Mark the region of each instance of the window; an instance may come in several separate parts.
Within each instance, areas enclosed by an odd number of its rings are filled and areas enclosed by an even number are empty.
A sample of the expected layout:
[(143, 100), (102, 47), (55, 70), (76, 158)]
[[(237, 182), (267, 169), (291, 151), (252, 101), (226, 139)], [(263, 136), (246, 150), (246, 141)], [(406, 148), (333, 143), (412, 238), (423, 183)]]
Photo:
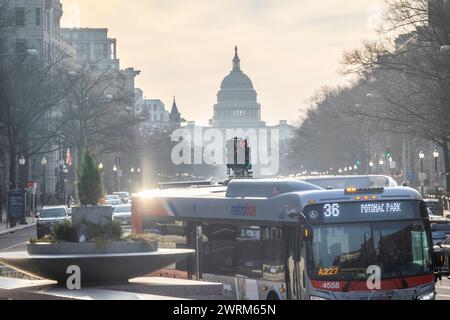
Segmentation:
[(109, 57), (109, 53), (108, 48), (109, 50), (109, 45), (107, 44), (103, 44), (103, 57), (104, 59), (108, 59)]
[(285, 262), (285, 258), (283, 240), (283, 233), (281, 228), (271, 227), (263, 228), (262, 237), (262, 264), (263, 278), (270, 281), (283, 281), (285, 274), (285, 270), (284, 266)]
[(42, 9), (40, 8), (36, 8), (36, 24), (37, 26), (41, 26), (42, 22)]
[(205, 224), (203, 228), (204, 240), (204, 252), (205, 254), (203, 260), (205, 273), (217, 274), (231, 276), (235, 276), (235, 249), (236, 247), (235, 240), (237, 236), (237, 228), (232, 225), (223, 225), (213, 224), (211, 225)]
[(16, 7), (15, 10), (15, 22), (16, 26), (25, 26), (26, 19), (25, 14), (25, 8), (23, 7)]
[(26, 53), (26, 43), (25, 39), (17, 39), (16, 42), (16, 53), (18, 54), (22, 54)]
[(103, 44), (101, 43), (98, 43), (94, 44), (94, 59), (98, 60), (102, 60), (103, 56), (104, 58), (104, 54), (103, 49), (104, 51)]
[(46, 18), (46, 28), (48, 33), (50, 33), (51, 27), (51, 16), (49, 11), (47, 11)]

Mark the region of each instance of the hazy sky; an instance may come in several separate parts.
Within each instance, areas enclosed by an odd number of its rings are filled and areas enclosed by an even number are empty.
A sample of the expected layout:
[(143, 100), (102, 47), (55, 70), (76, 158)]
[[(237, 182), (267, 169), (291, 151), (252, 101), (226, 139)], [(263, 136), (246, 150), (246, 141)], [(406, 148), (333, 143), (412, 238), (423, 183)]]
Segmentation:
[(312, 94), (323, 85), (340, 83), (343, 77), (338, 73), (343, 51), (358, 46), (362, 40), (374, 36), (374, 28), (381, 18), (382, 0), (127, 0), (62, 0), (65, 12), (62, 26), (108, 27), (110, 37), (118, 38), (118, 52), (122, 68), (133, 67), (143, 72), (137, 79), (137, 87), (143, 88), (146, 98), (160, 98), (170, 111), (172, 96), (176, 95), (178, 105), (185, 118), (206, 124), (212, 115), (218, 89), (223, 78), (231, 71), (234, 46), (238, 44), (242, 70), (252, 78), (261, 105), (263, 119), (271, 124), (285, 118), (293, 124), (298, 118), (300, 109)]

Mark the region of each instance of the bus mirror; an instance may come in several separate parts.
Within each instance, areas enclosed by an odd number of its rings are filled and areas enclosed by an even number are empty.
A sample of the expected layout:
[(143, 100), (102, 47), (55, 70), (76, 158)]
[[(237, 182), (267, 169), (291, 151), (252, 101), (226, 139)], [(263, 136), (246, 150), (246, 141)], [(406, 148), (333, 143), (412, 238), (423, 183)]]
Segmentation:
[(445, 255), (443, 253), (439, 252), (435, 252), (434, 254), (435, 262), (435, 267), (438, 268), (442, 268), (444, 266), (445, 260)]
[(307, 218), (306, 217), (303, 213), (300, 213), (298, 219), (299, 219), (299, 223), (302, 225), (307, 224), (308, 222)]
[(300, 210), (296, 208), (293, 208), (289, 205), (285, 207), (285, 212), (289, 218), (294, 219), (298, 219), (301, 225), (309, 223), (305, 215)]

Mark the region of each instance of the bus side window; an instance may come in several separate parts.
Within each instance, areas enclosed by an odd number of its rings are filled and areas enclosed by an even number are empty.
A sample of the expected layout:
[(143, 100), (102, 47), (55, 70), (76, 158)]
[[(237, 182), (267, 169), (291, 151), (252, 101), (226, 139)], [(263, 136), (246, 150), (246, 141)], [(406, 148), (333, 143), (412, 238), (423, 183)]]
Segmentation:
[(285, 273), (285, 255), (283, 237), (283, 230), (278, 227), (267, 227), (262, 229), (262, 258), (263, 274), (263, 278), (270, 281), (283, 281)]
[(204, 249), (203, 264), (204, 268), (202, 272), (207, 273), (230, 276), (235, 276), (235, 267), (236, 263), (235, 259), (236, 253), (236, 244), (235, 240), (237, 235), (237, 228), (233, 225), (211, 224), (203, 224), (203, 243)]

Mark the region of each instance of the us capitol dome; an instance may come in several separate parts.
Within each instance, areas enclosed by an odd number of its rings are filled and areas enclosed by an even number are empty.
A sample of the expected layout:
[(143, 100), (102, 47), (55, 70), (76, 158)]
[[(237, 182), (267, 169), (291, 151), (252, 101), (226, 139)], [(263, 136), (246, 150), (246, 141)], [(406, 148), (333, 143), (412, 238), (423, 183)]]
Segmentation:
[(214, 105), (214, 116), (210, 123), (215, 127), (222, 128), (242, 128), (244, 129), (265, 127), (265, 122), (261, 121), (261, 106), (257, 101), (257, 94), (254, 88), (251, 79), (240, 69), (240, 60), (237, 47), (235, 47), (235, 55), (233, 61), (233, 69), (222, 81), (217, 97), (217, 104)]

